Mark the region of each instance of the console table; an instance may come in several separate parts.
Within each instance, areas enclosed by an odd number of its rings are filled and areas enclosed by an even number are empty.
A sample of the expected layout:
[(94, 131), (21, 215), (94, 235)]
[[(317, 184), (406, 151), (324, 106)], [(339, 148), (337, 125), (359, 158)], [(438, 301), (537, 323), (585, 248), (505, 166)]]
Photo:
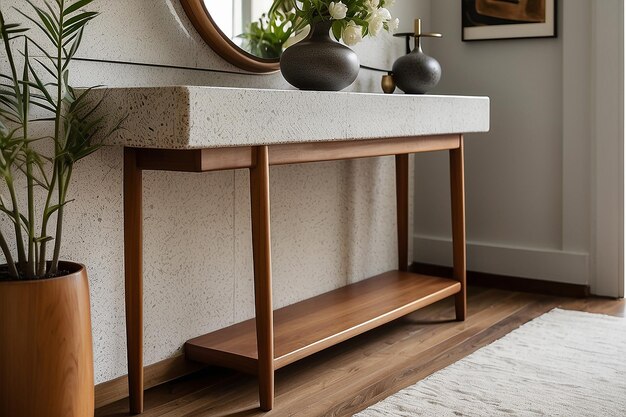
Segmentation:
[[(124, 146), (124, 232), (127, 338), (131, 413), (141, 413), (143, 409), (142, 170), (201, 172), (247, 168), (250, 173), (251, 214), (254, 270), (255, 318), (187, 341), (184, 349), (188, 359), (232, 368), (258, 376), (261, 410), (271, 410), (274, 402), (274, 372), (281, 367), (447, 297), (455, 296), (456, 320), (464, 320), (466, 313), (465, 263), (464, 156), (463, 133), (487, 131), (489, 126), (489, 99), (482, 97), (419, 96), (239, 89), (200, 87), (165, 87), (157, 88), (108, 89), (102, 108), (109, 114), (129, 115), (125, 125), (130, 127), (117, 133), (110, 143)], [(396, 173), (398, 269), (274, 311), (272, 304), (272, 285), (269, 176), (271, 166), (383, 156), (395, 155)], [(452, 279), (408, 273), (409, 154), (430, 151), (449, 151), (450, 159), (454, 275)], [(363, 114), (363, 109), (377, 109), (377, 118), (371, 113)], [(335, 109), (343, 116), (340, 122)]]

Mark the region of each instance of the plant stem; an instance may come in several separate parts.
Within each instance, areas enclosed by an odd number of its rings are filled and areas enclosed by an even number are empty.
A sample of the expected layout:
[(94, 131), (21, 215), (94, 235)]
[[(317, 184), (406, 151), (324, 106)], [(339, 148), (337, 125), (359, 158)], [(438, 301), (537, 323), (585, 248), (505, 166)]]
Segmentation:
[(19, 211), (19, 207), (14, 185), (12, 177), (7, 177), (5, 181), (11, 197), (15, 230), (17, 250), (18, 252), (18, 265), (25, 265), (26, 261), (26, 258), (23, 240), (21, 226), (21, 216)]
[[(27, 195), (28, 217), (28, 230), (27, 234), (28, 258), (25, 275), (27, 279), (35, 279), (35, 226), (34, 191), (33, 154), (28, 143), (26, 141), (24, 147), (26, 159)], [(25, 37), (24, 56), (26, 61), (24, 65), (22, 95), (23, 115), (22, 124), (23, 136), (25, 140), (29, 137), (29, 115), (30, 95), (28, 67), (29, 63), (28, 46), (28, 39)]]
[(11, 252), (4, 237), (0, 231), (0, 247), (5, 257), (9, 270), (11, 277), (17, 279), (19, 278), (19, 274), (16, 267), (15, 263), (11, 255)]
[[(26, 262), (26, 258), (21, 229), (21, 219), (18, 202), (14, 188), (13, 179), (10, 175), (6, 177), (6, 183), (11, 196), (16, 240), (18, 255), (18, 263), (23, 266)], [(22, 91), (20, 90), (19, 81), (10, 43), (8, 33), (3, 29), (2, 36), (5, 50), (7, 54), (7, 59), (9, 62), (17, 106), (20, 119), (23, 123), (24, 118), (22, 100)], [(0, 22), (3, 28), (6, 26), (2, 14), (0, 14)]]
[[(49, 186), (46, 200), (43, 213), (43, 216), (40, 236), (44, 239), (47, 235), (47, 227), (50, 216), (49, 211), (51, 201), (54, 190), (54, 184), (56, 183), (57, 173), (58, 168), (56, 159), (53, 164), (53, 175)], [(37, 272), (38, 276), (43, 276), (45, 273), (46, 263), (47, 241), (43, 240), (40, 244), (39, 258)]]
[[(55, 119), (55, 152), (54, 165), (56, 178), (58, 183), (59, 207), (57, 213), (57, 220), (53, 258), (50, 268), (49, 273), (56, 274), (58, 270), (58, 262), (61, 242), (60, 242), (62, 231), (63, 216), (62, 195), (64, 194), (62, 189), (63, 179), (62, 171), (63, 167), (59, 159), (63, 149), (60, 142), (63, 135), (62, 129), (63, 87), (64, 80), (63, 73), (63, 37), (64, 17), (63, 15), (65, 0), (59, 0), (58, 5), (60, 10), (59, 17), (59, 24), (60, 32), (58, 36), (57, 55), (56, 66), (57, 64), (57, 105)], [(54, 180), (50, 185), (54, 188)]]
[(33, 163), (31, 154), (27, 153), (27, 175), (28, 209), (28, 217), (29, 221), (28, 228), (28, 260), (26, 266), (26, 279), (35, 279), (35, 245), (34, 241), (35, 229), (34, 190), (33, 170), (32, 167)]
[(63, 15), (64, 5), (64, 0), (60, 0), (59, 3), (60, 12), (59, 21), (59, 27), (61, 30), (58, 36), (57, 55), (56, 66), (57, 64), (57, 99), (56, 103), (57, 103), (55, 118), (55, 163), (61, 151), (61, 147), (59, 142), (62, 135), (62, 125), (61, 121), (62, 117), (63, 97), (63, 84), (64, 80), (63, 75), (62, 55), (63, 51), (63, 39), (62, 30), (64, 26), (64, 19)]
[(55, 275), (58, 271), (58, 265), (60, 253), (63, 225), (63, 216), (65, 203), (73, 168), (72, 164), (68, 164), (67, 169), (67, 174), (64, 179), (61, 171), (58, 177), (59, 187), (59, 207), (57, 217), (57, 224), (55, 238), (55, 243), (52, 262), (51, 263), (50, 273)]

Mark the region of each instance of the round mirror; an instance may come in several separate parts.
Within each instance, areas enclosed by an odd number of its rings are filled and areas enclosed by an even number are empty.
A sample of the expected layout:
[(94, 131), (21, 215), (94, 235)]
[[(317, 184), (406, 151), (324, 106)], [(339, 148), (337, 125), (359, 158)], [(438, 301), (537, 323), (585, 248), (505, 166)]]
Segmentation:
[(244, 70), (261, 73), (274, 72), (279, 69), (279, 59), (283, 44), (291, 34), (288, 25), (285, 25), (280, 16), (268, 19), (267, 14), (273, 4), (273, 0), (181, 0), (184, 10), (199, 33), (214, 51), (228, 61)]

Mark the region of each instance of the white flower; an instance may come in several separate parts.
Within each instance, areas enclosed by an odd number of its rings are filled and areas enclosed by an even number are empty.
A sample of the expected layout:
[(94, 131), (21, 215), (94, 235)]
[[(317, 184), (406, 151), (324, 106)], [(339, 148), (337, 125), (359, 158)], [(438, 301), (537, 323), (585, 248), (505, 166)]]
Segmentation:
[(368, 22), (369, 34), (373, 36), (377, 36), (384, 28), (386, 23), (388, 24), (392, 18), (390, 12), (385, 8), (381, 8), (376, 10), (369, 16), (367, 20)]
[(395, 0), (385, 0), (384, 5), (387, 8), (393, 7), (395, 3)]
[(381, 8), (373, 12), (373, 14), (374, 16), (379, 17), (385, 21), (387, 21), (391, 20), (392, 17), (388, 9), (385, 8)]
[(368, 0), (367, 3), (368, 8), (371, 10), (377, 9), (379, 7), (380, 1), (381, 0)]
[(330, 15), (331, 15), (332, 19), (336, 20), (340, 20), (345, 18), (347, 14), (348, 8), (347, 6), (340, 1), (341, 2), (335, 3), (336, 2), (331, 2), (328, 7)]
[(343, 31), (342, 36), (344, 43), (349, 46), (353, 46), (362, 41), (362, 27), (354, 23), (354, 21), (350, 21), (346, 27)]
[(393, 34), (399, 27), (399, 19), (397, 18), (394, 19), (388, 22), (388, 31)]
[(372, 36), (377, 36), (384, 27), (384, 20), (380, 17), (375, 14), (372, 14), (372, 15), (368, 21), (369, 34)]

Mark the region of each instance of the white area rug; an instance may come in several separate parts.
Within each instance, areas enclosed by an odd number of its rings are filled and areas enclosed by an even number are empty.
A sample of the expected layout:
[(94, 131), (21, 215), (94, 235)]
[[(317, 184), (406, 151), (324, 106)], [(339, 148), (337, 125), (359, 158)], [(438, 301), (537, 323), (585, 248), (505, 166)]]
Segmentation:
[(357, 414), (358, 417), (427, 416), (431, 417), (486, 416), (508, 416), (619, 417), (626, 416), (626, 319), (593, 314), (555, 309), (524, 325), (502, 338), (408, 388)]

